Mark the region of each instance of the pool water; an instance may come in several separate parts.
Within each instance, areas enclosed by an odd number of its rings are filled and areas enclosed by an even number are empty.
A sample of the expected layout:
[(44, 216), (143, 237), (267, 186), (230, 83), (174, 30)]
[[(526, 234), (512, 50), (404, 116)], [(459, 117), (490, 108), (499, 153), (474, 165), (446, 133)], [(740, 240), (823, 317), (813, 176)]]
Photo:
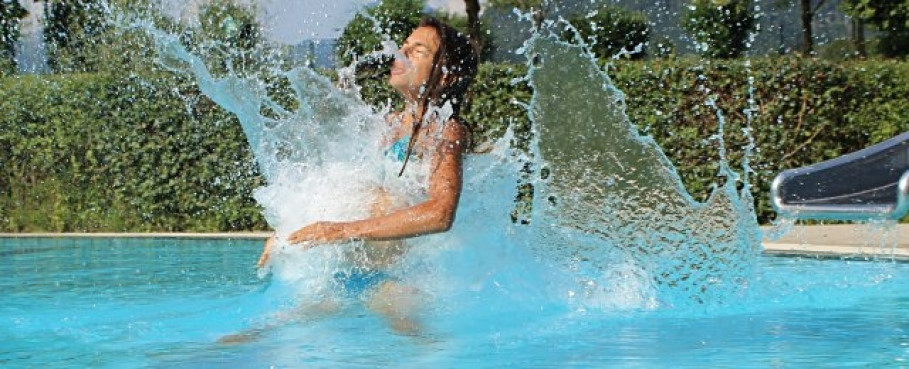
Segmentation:
[[(783, 257), (761, 257), (758, 275), (739, 296), (724, 302), (682, 307), (661, 306), (653, 309), (599, 310), (575, 308), (561, 300), (514, 307), (511, 311), (475, 309), (457, 314), (435, 314), (436, 320), (426, 322), (421, 336), (395, 335), (384, 321), (353, 298), (331, 314), (308, 319), (277, 319), (294, 301), (268, 278), (259, 279), (253, 266), (262, 246), (258, 240), (126, 239), (92, 238), (64, 239), (0, 238), (0, 367), (159, 367), (178, 368), (223, 367), (228, 368), (299, 367), (668, 367), (909, 367), (909, 264), (886, 261), (857, 261)], [(262, 334), (240, 343), (218, 343), (220, 337), (267, 326)]]

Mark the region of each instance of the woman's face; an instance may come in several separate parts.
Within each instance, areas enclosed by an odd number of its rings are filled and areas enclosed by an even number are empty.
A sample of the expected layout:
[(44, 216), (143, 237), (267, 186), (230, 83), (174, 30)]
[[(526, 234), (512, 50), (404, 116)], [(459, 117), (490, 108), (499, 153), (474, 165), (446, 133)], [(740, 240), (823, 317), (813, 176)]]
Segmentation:
[(389, 81), (390, 85), (398, 91), (408, 100), (416, 101), (420, 94), (420, 90), (428, 80), (432, 70), (433, 59), (439, 47), (439, 37), (435, 29), (431, 27), (417, 27), (405, 41), (400, 51), (409, 59), (410, 65), (401, 60), (395, 60), (392, 66)]

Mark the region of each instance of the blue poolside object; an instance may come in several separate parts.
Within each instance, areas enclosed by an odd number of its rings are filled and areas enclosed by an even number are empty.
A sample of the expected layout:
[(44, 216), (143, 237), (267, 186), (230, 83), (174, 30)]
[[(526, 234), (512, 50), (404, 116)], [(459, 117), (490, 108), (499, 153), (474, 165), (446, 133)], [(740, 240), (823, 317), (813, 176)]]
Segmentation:
[[(761, 257), (762, 271), (741, 295), (722, 304), (651, 309), (591, 309), (573, 305), (567, 296), (542, 301), (528, 298), (529, 291), (480, 297), (480, 293), (466, 295), (484, 299), (480, 305), (466, 300), (431, 300), (425, 305), (424, 336), (396, 336), (377, 314), (365, 308), (359, 297), (344, 297), (339, 310), (311, 320), (280, 318), (293, 309), (292, 294), (255, 277), (253, 266), (262, 243), (255, 240), (116, 239), (28, 239), (0, 238), (0, 367), (183, 368), (291, 368), (386, 367), (403, 368), (598, 367), (819, 367), (824, 366), (901, 367), (909, 358), (909, 264), (772, 257)], [(216, 342), (220, 337), (268, 325), (273, 325), (248, 341), (229, 345)]]
[(891, 139), (865, 149), (810, 166), (784, 171), (774, 179), (771, 189), (772, 203), (777, 212), (787, 217), (809, 219), (863, 220), (874, 219), (899, 219), (909, 213), (909, 132), (905, 132)]

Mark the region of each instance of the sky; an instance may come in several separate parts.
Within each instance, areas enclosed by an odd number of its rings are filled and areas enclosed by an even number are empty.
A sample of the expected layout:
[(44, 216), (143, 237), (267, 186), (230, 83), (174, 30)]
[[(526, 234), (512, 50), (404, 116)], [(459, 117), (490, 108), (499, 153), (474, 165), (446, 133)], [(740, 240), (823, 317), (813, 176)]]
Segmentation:
[[(291, 45), (297, 44), (304, 40), (321, 39), (331, 39), (339, 37), (343, 28), (357, 12), (369, 5), (376, 4), (379, 0), (235, 0), (246, 3), (255, 2), (259, 10), (261, 23), (265, 26), (267, 37), (271, 40), (279, 43)], [(43, 52), (40, 20), (42, 13), (41, 3), (31, 0), (18, 0), (30, 12), (30, 16), (21, 23), (22, 37), (17, 53), (20, 66), (23, 70), (39, 70), (43, 64)], [(200, 4), (207, 0), (158, 0), (165, 11), (173, 17), (191, 22)], [(464, 0), (425, 0), (428, 7), (449, 13), (464, 14)], [(485, 0), (480, 0), (481, 8)]]
[[(260, 9), (261, 22), (266, 28), (269, 39), (286, 44), (295, 44), (306, 39), (314, 39), (337, 38), (343, 28), (353, 17), (356, 12), (368, 5), (375, 4), (377, 0), (257, 0), (257, 5)], [(185, 20), (192, 19), (198, 7), (205, 0), (161, 0), (165, 8), (171, 15)], [(464, 0), (427, 0), (427, 5), (432, 8), (452, 13), (464, 14)]]

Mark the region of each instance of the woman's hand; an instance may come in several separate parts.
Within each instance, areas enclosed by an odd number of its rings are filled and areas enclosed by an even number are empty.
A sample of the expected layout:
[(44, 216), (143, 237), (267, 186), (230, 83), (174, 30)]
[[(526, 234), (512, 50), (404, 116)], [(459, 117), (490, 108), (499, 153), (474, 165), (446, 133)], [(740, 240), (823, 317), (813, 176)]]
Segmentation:
[[(317, 222), (299, 229), (286, 238), (289, 244), (297, 244), (306, 242), (323, 243), (328, 243), (348, 240), (352, 238), (345, 232), (345, 223), (333, 222)], [(263, 251), (257, 263), (257, 268), (262, 268), (266, 266), (269, 260), (271, 249), (276, 241), (276, 236), (271, 236), (266, 240)]]
[(287, 241), (292, 244), (297, 244), (306, 242), (327, 243), (346, 241), (353, 238), (346, 231), (346, 223), (336, 222), (317, 222), (306, 226), (292, 233), (287, 237)]

